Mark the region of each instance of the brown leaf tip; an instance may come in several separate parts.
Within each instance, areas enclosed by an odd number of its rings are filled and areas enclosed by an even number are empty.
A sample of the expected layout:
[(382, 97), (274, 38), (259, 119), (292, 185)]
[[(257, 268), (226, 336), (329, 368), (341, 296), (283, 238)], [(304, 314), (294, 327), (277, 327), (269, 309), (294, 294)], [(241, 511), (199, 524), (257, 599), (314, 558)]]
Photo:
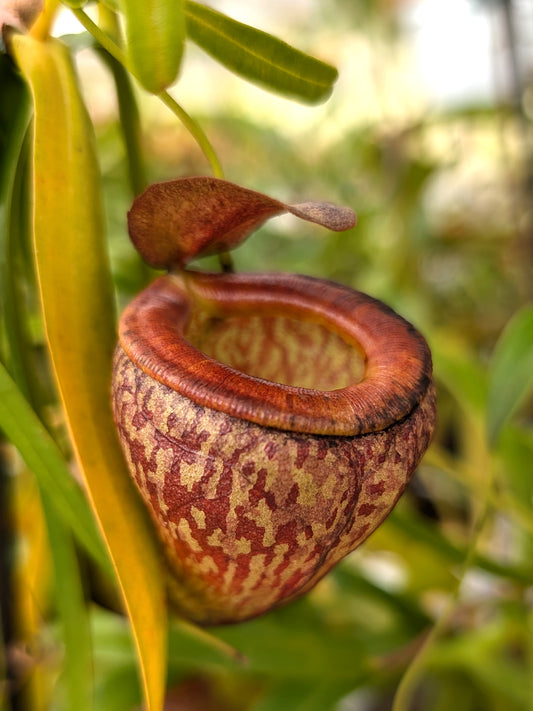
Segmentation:
[(290, 212), (296, 216), (307, 221), (315, 223), (337, 232), (344, 231), (355, 227), (357, 221), (356, 214), (350, 208), (323, 202), (308, 202), (290, 206)]

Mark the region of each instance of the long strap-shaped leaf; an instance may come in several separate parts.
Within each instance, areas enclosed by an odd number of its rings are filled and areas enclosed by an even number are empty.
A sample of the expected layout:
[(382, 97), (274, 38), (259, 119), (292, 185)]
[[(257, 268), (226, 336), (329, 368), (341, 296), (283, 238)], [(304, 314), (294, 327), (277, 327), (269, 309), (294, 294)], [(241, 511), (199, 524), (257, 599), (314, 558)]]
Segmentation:
[(502, 428), (511, 416), (526, 399), (533, 389), (533, 304), (528, 304), (515, 314), (507, 325), (495, 347), (489, 368), (489, 373), (487, 407), (487, 430), (489, 442), (494, 445)]
[(142, 507), (131, 482), (117, 441), (109, 403), (110, 363), (115, 340), (113, 298), (103, 232), (98, 169), (91, 126), (78, 88), (76, 76), (68, 49), (57, 40), (40, 41), (20, 34), (12, 40), (16, 60), (32, 91), (35, 111), (34, 160), (34, 234), (37, 265), (48, 343), (61, 396), (73, 442), (91, 500), (113, 560), (138, 648), (149, 711), (159, 711), (163, 704), (166, 661), (166, 618), (162, 577), (157, 550)]
[(192, 40), (215, 59), (237, 74), (270, 90), (288, 96), (305, 103), (318, 103), (328, 98), (338, 74), (335, 68), (300, 51), (271, 35), (248, 25), (238, 22), (227, 16), (204, 5), (188, 0), (185, 6), (187, 25), (187, 33)]
[(78, 542), (103, 570), (111, 571), (106, 551), (102, 544), (88, 503), (79, 486), (72, 476), (60, 450), (2, 364), (0, 362), (0, 428), (9, 441), (17, 448), (22, 458), (33, 473), (41, 489), (46, 492), (53, 505), (55, 515), (72, 531)]

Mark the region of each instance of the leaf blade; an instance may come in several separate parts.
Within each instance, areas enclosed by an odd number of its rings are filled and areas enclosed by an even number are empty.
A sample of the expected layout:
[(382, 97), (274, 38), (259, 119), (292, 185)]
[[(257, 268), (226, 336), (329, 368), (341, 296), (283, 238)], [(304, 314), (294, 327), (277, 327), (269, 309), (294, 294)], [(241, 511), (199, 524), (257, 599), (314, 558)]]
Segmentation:
[(120, 7), (125, 17), (126, 51), (132, 72), (140, 81), (144, 88), (155, 94), (159, 94), (176, 80), (181, 62), (185, 35), (184, 0), (131, 0), (120, 0)]
[[(57, 40), (39, 41), (27, 35), (13, 36), (14, 57), (32, 91), (35, 110), (34, 160), (34, 237), (42, 304), (49, 348), (75, 451), (86, 481), (88, 492), (113, 561), (133, 630), (149, 711), (158, 711), (163, 705), (166, 662), (166, 613), (161, 565), (156, 544), (144, 510), (130, 479), (117, 438), (111, 412), (109, 390), (111, 359), (115, 340), (113, 295), (105, 246), (98, 167), (91, 124), (80, 94), (73, 64), (67, 48)], [(58, 234), (62, 242), (58, 250)]]
[(30, 355), (30, 345), (22, 313), (25, 303), (24, 294), (31, 268), (24, 264), (24, 248), (27, 243), (27, 221), (19, 218), (26, 212), (27, 191), (26, 176), (29, 141), (27, 141), (32, 112), (30, 95), (25, 84), (13, 65), (7, 61), (7, 56), (0, 56), (0, 83), (2, 87), (3, 103), (11, 108), (11, 116), (0, 109), (0, 154), (2, 158), (0, 165), (0, 301), (3, 305), (2, 358), (19, 384), (28, 392), (28, 377), (33, 370)]
[(65, 650), (64, 655), (64, 663), (66, 694), (71, 708), (75, 708), (79, 711), (92, 711), (93, 682), (92, 665), (92, 648), (89, 624), (89, 617), (85, 603), (80, 571), (72, 538), (61, 522), (57, 517), (48, 493), (41, 490), (41, 496), (46, 522), (51, 553), (53, 561), (56, 604), (61, 622), (62, 636)]
[(72, 476), (67, 464), (57, 446), (27, 402), (0, 362), (0, 428), (19, 452), (28, 467), (34, 474), (41, 489), (47, 492), (56, 511), (71, 529), (82, 546), (104, 569), (109, 569), (109, 563), (87, 501)]
[(490, 443), (495, 443), (503, 426), (530, 394), (533, 388), (533, 305), (527, 305), (517, 312), (513, 318), (509, 321), (495, 347), (489, 367), (488, 378), (488, 392), (486, 414), (487, 435)]
[(289, 205), (263, 194), (225, 180), (203, 176), (195, 176), (152, 184), (135, 200), (128, 214), (128, 226), (131, 239), (137, 250), (149, 265), (156, 267), (183, 267), (193, 258), (223, 253), (236, 248), (255, 230), (269, 218), (288, 212), (300, 218), (337, 231), (342, 231), (354, 226), (356, 221), (355, 213), (351, 209), (327, 203), (311, 202)]
[(234, 20), (223, 14), (198, 3), (188, 0), (185, 6), (188, 36), (206, 52), (233, 72), (250, 81), (270, 90), (307, 103), (318, 103), (328, 99), (338, 75), (335, 68), (300, 51), (267, 33)]

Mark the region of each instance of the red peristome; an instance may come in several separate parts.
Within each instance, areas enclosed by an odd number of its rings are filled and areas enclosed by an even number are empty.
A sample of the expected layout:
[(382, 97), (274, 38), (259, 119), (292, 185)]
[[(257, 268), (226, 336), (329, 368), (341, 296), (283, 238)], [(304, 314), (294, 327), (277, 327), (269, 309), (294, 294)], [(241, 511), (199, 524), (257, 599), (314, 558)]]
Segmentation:
[[(340, 435), (354, 435), (383, 429), (409, 413), (427, 390), (431, 379), (431, 356), (425, 340), (411, 325), (380, 302), (364, 294), (328, 281), (295, 275), (273, 274), (238, 275), (189, 273), (181, 277), (163, 276), (136, 297), (123, 314), (120, 326), (120, 342), (125, 351), (147, 374), (198, 403), (262, 425), (300, 432)], [(365, 361), (365, 372), (361, 381), (341, 388), (325, 391), (291, 386), (250, 376), (209, 357), (192, 343), (185, 332), (196, 311), (201, 311), (223, 320), (227, 315), (287, 316), (325, 326), (351, 346), (354, 356), (361, 350)]]

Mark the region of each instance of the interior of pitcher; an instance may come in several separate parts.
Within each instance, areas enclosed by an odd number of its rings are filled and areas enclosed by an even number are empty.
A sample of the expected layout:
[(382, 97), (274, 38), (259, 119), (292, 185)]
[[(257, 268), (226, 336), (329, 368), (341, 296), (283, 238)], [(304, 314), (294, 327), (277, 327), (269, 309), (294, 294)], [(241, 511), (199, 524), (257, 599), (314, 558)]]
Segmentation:
[(365, 369), (364, 355), (358, 345), (347, 341), (328, 326), (309, 319), (296, 318), (280, 313), (225, 313), (214, 316), (195, 309), (184, 334), (189, 342), (208, 356), (245, 374), (284, 385), (325, 391), (343, 388), (361, 382)]

